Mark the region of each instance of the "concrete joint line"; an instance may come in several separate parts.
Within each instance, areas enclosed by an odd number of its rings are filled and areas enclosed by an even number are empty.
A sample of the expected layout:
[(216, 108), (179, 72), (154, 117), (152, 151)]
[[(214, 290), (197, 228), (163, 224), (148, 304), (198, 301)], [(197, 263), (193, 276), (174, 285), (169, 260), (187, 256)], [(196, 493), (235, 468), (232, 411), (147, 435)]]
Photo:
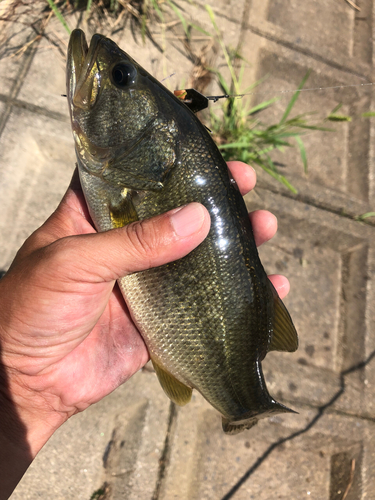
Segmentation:
[(371, 74), (367, 75), (357, 71), (351, 68), (326, 58), (309, 50), (305, 48), (300, 47), (290, 42), (281, 39), (267, 32), (247, 23), (244, 27), (248, 30), (259, 36), (260, 36), (285, 47), (296, 52), (298, 52), (319, 62), (321, 62), (331, 67), (355, 76), (360, 78), (369, 82), (371, 81)]
[[(331, 213), (350, 220), (355, 221), (355, 219), (352, 215), (344, 213), (339, 208), (335, 209), (331, 207), (326, 206), (324, 203), (320, 203), (311, 197), (304, 195), (295, 195), (291, 193), (287, 192), (280, 192), (279, 190), (275, 189), (268, 185), (264, 185), (262, 182), (258, 182), (257, 187), (292, 200), (296, 202), (311, 206), (318, 209)], [(374, 224), (366, 221), (366, 225), (373, 228)], [(360, 221), (357, 222), (360, 223)]]
[(176, 404), (170, 401), (170, 406), (168, 422), (168, 426), (165, 439), (163, 451), (159, 461), (159, 465), (158, 476), (154, 492), (151, 500), (159, 500), (161, 492), (165, 477), (166, 470), (168, 466), (170, 458), (171, 448), (171, 437), (173, 433), (174, 433), (177, 415), (177, 411)]
[(245, 38), (245, 35), (247, 27), (247, 22), (249, 17), (251, 5), (251, 0), (245, 0), (244, 6), (242, 14), (242, 19), (241, 23), (240, 34), (238, 40), (236, 51), (236, 53), (241, 53), (241, 49)]
[(58, 112), (49, 110), (47, 109), (22, 100), (16, 99), (12, 99), (4, 94), (0, 94), (0, 102), (3, 102), (9, 106), (10, 108), (14, 106), (15, 107), (22, 109), (53, 119), (64, 122), (69, 122), (68, 116)]

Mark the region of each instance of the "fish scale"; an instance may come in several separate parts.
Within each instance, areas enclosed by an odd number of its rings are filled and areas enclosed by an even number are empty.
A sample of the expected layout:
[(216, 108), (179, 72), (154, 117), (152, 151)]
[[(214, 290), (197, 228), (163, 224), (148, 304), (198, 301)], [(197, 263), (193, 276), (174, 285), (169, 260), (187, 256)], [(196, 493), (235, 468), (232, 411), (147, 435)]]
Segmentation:
[(295, 351), (298, 343), (297, 335), (288, 312), (267, 277), (259, 258), (245, 204), (236, 184), (229, 173), (227, 166), (206, 129), (187, 107), (110, 40), (95, 34), (88, 49), (82, 31), (74, 30), (70, 38), (67, 69), (68, 95), (81, 183), (91, 216), (98, 230), (103, 231), (157, 215), (191, 202), (199, 202), (208, 209), (211, 219), (211, 228), (207, 237), (197, 248), (180, 260), (120, 278), (119, 285), (133, 319), (144, 339), (161, 384), (167, 395), (181, 406), (189, 401), (194, 388), (222, 415), (224, 432), (233, 434), (253, 426), (258, 420), (274, 413), (291, 411), (268, 395), (260, 363), (269, 350)]

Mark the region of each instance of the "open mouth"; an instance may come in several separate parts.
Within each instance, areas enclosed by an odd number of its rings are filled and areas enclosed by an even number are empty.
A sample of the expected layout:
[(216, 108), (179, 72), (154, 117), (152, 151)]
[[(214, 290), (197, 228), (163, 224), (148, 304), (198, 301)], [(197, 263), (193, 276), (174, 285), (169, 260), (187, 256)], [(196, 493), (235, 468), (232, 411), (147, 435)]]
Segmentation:
[(92, 77), (94, 65), (96, 64), (98, 51), (100, 47), (100, 42), (106, 38), (102, 35), (96, 34), (92, 37), (89, 48), (83, 30), (77, 29), (71, 33), (68, 50), (67, 65), (67, 93), (69, 102), (72, 103), (76, 100), (77, 94), (80, 90), (84, 89), (88, 81)]

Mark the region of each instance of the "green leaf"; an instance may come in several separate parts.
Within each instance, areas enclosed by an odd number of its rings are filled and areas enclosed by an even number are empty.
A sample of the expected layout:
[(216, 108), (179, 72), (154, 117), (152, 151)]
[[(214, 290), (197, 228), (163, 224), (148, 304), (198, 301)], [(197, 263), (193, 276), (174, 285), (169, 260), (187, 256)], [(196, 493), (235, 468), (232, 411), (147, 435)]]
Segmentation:
[(203, 34), (207, 36), (212, 37), (213, 35), (199, 26), (193, 23), (190, 23), (190, 26)]
[(247, 114), (250, 115), (254, 114), (266, 108), (272, 104), (279, 100), (279, 98), (274, 98), (267, 101), (261, 103), (255, 106), (248, 111)]
[[(295, 131), (296, 132), (286, 132), (279, 134), (278, 135), (279, 138), (284, 138), (300, 136), (301, 134), (300, 130), (299, 132)], [(303, 132), (302, 133), (303, 135)]]
[(291, 144), (286, 141), (283, 141), (277, 137), (272, 137), (270, 138), (265, 140), (266, 143), (271, 143), (276, 147), (283, 147), (281, 146), (291, 147)]
[(336, 113), (342, 106), (343, 104), (341, 103), (337, 105), (330, 113), (330, 115), (332, 115)]
[(152, 2), (152, 4), (161, 22), (164, 23), (164, 17), (162, 12), (158, 4), (157, 0), (151, 0)]
[(229, 143), (220, 145), (218, 146), (219, 150), (230, 149), (241, 148), (248, 147), (250, 143), (246, 142), (232, 142), (234, 143)]
[(182, 24), (184, 31), (188, 39), (190, 38), (190, 32), (189, 34), (188, 24), (182, 14), (180, 10), (171, 0), (167, 0), (168, 5), (171, 7), (180, 20)]
[(206, 68), (210, 71), (217, 75), (220, 85), (222, 89), (225, 94), (230, 94), (230, 85), (229, 87), (221, 73), (217, 70), (213, 68)]
[(297, 90), (293, 95), (288, 105), (280, 122), (280, 124), (283, 124), (286, 120), (290, 113), (295, 103), (299, 96), (300, 92), (307, 80), (310, 74), (310, 70), (309, 70), (304, 77), (301, 82)]
[(267, 173), (286, 186), (289, 190), (295, 194), (299, 193), (298, 192), (290, 182), (282, 175), (276, 172), (264, 164), (257, 162)]
[(230, 58), (226, 47), (220, 34), (220, 31), (216, 23), (214, 13), (210, 5), (206, 4), (205, 7), (209, 15), (212, 24), (216, 33), (217, 37), (219, 43), (225, 59), (228, 68), (230, 72), (235, 91), (236, 94), (240, 94), (239, 86), (237, 78)]
[(369, 117), (375, 117), (375, 112), (369, 111), (371, 112), (366, 112), (361, 114), (361, 116), (366, 118)]
[(351, 122), (352, 120), (353, 119), (349, 116), (345, 115), (337, 115), (331, 114), (327, 116), (327, 120), (335, 122)]
[(303, 163), (305, 173), (307, 173), (308, 169), (307, 162), (306, 150), (305, 149), (304, 144), (300, 136), (298, 135), (294, 137), (296, 138), (295, 139), (299, 148), (301, 156)]
[(364, 214), (356, 216), (355, 219), (355, 220), (362, 221), (370, 217), (375, 217), (375, 212), (369, 212)]
[(71, 31), (66, 22), (65, 19), (54, 2), (53, 0), (47, 0), (48, 3), (51, 9), (62, 24), (70, 36), (71, 32)]

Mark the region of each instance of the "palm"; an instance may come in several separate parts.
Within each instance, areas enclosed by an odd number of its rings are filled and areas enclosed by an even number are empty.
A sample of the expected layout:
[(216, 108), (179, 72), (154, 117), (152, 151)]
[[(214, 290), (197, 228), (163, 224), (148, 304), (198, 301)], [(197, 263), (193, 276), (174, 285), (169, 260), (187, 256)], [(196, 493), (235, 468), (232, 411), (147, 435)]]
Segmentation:
[[(148, 356), (147, 350), (141, 337), (131, 318), (117, 286), (115, 286), (105, 309), (99, 320), (90, 332), (85, 331), (85, 326), (82, 324), (81, 337), (87, 336), (69, 353), (56, 362), (53, 368), (57, 381), (61, 382), (61, 387), (56, 389), (61, 391), (61, 399), (66, 407), (74, 407), (81, 410), (98, 401), (135, 373), (147, 362)], [(99, 304), (102, 299), (99, 293), (98, 298)], [(96, 314), (93, 310), (93, 320)]]

